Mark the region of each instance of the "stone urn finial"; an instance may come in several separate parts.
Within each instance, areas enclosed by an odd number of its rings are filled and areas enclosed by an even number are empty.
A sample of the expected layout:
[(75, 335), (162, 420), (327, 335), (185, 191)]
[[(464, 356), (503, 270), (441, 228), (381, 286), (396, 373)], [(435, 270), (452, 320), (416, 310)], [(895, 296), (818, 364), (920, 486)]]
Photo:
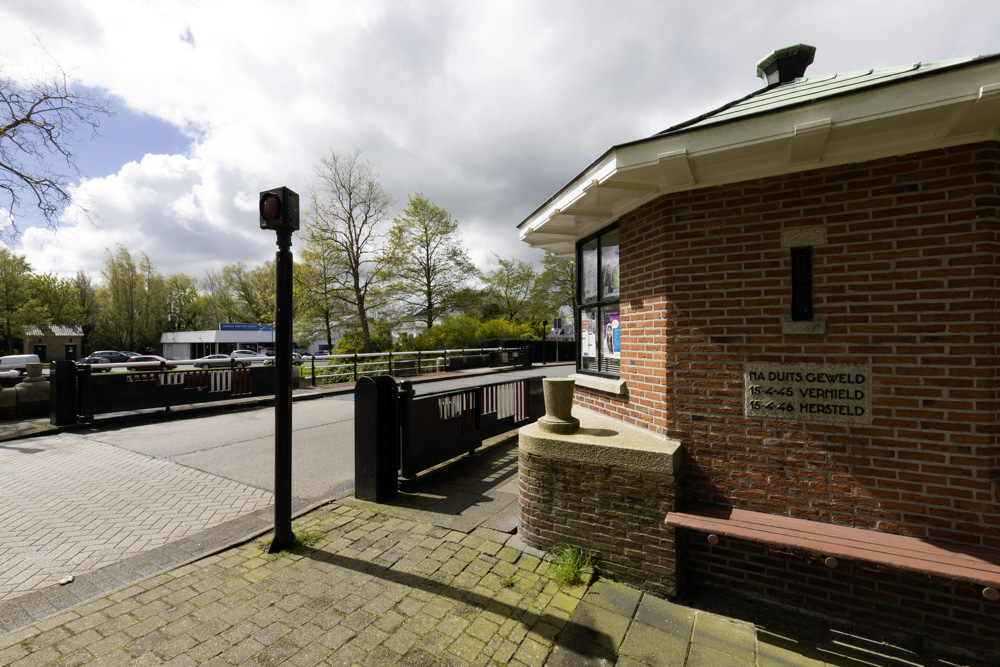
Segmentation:
[(575, 433), (579, 428), (579, 420), (572, 416), (572, 406), (574, 394), (575, 380), (568, 378), (543, 378), (543, 391), (546, 414), (538, 420), (540, 429), (547, 432), (565, 435)]

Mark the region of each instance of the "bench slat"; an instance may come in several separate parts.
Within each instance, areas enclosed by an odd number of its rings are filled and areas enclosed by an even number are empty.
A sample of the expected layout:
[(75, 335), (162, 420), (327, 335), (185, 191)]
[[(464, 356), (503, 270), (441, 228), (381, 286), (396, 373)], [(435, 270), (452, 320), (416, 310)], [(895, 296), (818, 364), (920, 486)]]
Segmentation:
[(871, 563), (928, 575), (994, 587), (1000, 586), (1000, 554), (985, 549), (925, 540), (921, 538), (893, 534), (785, 516), (718, 506), (701, 505), (687, 508), (682, 512), (669, 512), (664, 523), (668, 525), (776, 546), (802, 550), (826, 556)]

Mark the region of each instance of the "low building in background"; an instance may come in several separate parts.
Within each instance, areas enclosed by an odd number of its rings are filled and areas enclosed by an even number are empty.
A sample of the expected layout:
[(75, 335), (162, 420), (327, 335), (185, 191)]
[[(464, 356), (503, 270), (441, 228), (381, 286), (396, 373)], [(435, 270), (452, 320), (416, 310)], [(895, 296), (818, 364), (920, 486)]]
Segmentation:
[(166, 332), (161, 335), (162, 355), (168, 359), (195, 359), (212, 354), (228, 354), (237, 349), (248, 349), (265, 354), (274, 348), (274, 324), (221, 323), (218, 330), (178, 332)]
[(65, 360), (77, 360), (81, 355), (84, 332), (80, 325), (33, 325), (26, 327), (23, 348), (24, 354), (36, 354), (42, 363)]

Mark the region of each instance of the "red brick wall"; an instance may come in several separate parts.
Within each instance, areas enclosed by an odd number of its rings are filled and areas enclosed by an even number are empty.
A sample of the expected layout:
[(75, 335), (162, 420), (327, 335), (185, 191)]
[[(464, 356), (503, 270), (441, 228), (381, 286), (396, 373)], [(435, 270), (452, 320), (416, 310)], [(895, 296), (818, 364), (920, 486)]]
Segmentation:
[(528, 544), (545, 550), (565, 544), (577, 546), (593, 554), (601, 573), (662, 595), (673, 596), (677, 592), (674, 529), (664, 525), (663, 518), (675, 505), (676, 485), (673, 476), (536, 456), (522, 450), (519, 455), (519, 534)]
[[(622, 375), (629, 389), (624, 399), (578, 387), (576, 400), (582, 405), (681, 440), (685, 448), (685, 499), (726, 504), (844, 524), (1000, 548), (1000, 446), (998, 442), (998, 287), (1000, 147), (990, 142), (659, 197), (620, 220), (622, 347)], [(790, 423), (743, 417), (743, 362), (871, 364), (874, 420), (870, 426)], [(782, 335), (781, 318), (791, 313), (790, 251), (781, 247), (781, 230), (818, 225), (826, 228), (827, 244), (814, 249), (815, 315), (827, 321), (826, 335)]]

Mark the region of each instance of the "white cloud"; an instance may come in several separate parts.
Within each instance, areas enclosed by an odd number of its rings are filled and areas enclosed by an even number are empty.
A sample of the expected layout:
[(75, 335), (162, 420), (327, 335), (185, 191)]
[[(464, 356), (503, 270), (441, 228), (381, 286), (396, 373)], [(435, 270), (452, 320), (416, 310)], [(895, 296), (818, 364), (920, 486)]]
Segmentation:
[(755, 62), (775, 48), (803, 41), (819, 47), (811, 73), (845, 71), (987, 53), (995, 49), (992, 27), (1000, 23), (1000, 5), (954, 0), (946, 14), (910, 1), (816, 3), (756, 2), (726, 3), (569, 1), (478, 3), (457, 0), (433, 2), (212, 0), (166, 0), (159, 2), (52, 0), (42, 3), (6, 3), (0, 7), (0, 42), (5, 63), (17, 62), (28, 70), (50, 63), (31, 42), (35, 33), (57, 61), (86, 85), (104, 89), (131, 108), (179, 127), (193, 141), (184, 156), (149, 155), (108, 177), (84, 181), (75, 194), (88, 200), (102, 222), (96, 228), (69, 210), (59, 232), (33, 228), (24, 233), (22, 246), (36, 269), (69, 273), (99, 270), (103, 249), (121, 243), (135, 253), (145, 251), (162, 271), (202, 274), (205, 267), (241, 261), (253, 264), (273, 256), (273, 239), (256, 224), (256, 192), (282, 184), (305, 195), (316, 158), (330, 149), (362, 150), (403, 207), (407, 194), (418, 190), (459, 219), (466, 245), (484, 269), (494, 252), (536, 260), (538, 253), (517, 242), (516, 224), (612, 145), (646, 136), (758, 89)]

